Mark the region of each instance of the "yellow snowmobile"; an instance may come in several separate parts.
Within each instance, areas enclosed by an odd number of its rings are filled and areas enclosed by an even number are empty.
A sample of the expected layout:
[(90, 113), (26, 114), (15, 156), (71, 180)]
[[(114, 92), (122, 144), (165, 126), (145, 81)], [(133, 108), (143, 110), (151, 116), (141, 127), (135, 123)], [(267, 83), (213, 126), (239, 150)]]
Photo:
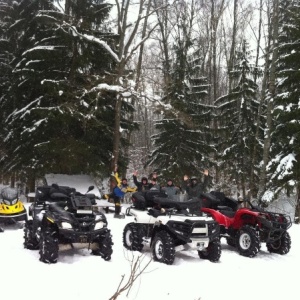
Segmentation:
[[(19, 222), (28, 220), (27, 219), (27, 211), (25, 207), (18, 197), (18, 192), (16, 188), (6, 187), (1, 190), (0, 197), (0, 223), (5, 224), (19, 224)], [(0, 233), (4, 229), (0, 227)]]

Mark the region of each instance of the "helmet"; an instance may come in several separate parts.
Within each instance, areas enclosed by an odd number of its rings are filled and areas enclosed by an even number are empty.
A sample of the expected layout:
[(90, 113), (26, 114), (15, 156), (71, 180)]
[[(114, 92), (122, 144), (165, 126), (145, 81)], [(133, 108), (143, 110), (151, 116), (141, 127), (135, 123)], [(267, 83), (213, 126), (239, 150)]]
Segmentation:
[(197, 177), (195, 176), (193, 176), (189, 179), (193, 180), (197, 180)]

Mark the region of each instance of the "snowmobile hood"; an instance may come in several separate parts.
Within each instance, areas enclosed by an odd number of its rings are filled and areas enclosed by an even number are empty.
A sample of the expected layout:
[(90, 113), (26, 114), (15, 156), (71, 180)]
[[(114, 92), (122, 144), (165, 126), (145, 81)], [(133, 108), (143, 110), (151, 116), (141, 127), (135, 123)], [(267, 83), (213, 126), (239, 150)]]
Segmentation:
[(27, 213), (26, 212), (26, 210), (23, 204), (20, 200), (17, 199), (16, 203), (10, 204), (8, 204), (4, 202), (0, 203), (0, 218), (3, 217), (17, 217), (21, 214)]

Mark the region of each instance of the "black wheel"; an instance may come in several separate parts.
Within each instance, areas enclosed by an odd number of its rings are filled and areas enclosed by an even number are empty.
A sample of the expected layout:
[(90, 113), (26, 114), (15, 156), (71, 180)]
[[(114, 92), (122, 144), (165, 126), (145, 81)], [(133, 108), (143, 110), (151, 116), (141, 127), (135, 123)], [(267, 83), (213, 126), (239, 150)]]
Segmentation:
[(142, 250), (144, 246), (142, 242), (143, 242), (143, 231), (140, 226), (139, 226), (135, 223), (128, 223), (125, 227), (123, 231), (123, 246), (127, 249), (133, 251), (142, 251)]
[(291, 238), (288, 232), (284, 232), (279, 240), (276, 241), (272, 243), (266, 243), (267, 248), (269, 252), (274, 253), (280, 254), (282, 255), (286, 254), (290, 251), (291, 245)]
[(51, 264), (57, 262), (58, 256), (59, 244), (56, 231), (52, 228), (49, 227), (41, 231), (41, 238), (39, 243), (39, 247), (40, 261)]
[(226, 237), (226, 241), (228, 245), (232, 247), (236, 247), (236, 243), (234, 238), (230, 237)]
[(168, 265), (172, 265), (175, 259), (175, 247), (173, 238), (172, 238), (168, 232), (164, 231), (159, 231), (155, 236), (152, 244), (151, 251), (152, 249), (152, 254), (154, 261), (156, 261), (167, 264)]
[(33, 221), (31, 220), (27, 220), (24, 227), (24, 248), (31, 250), (38, 250), (39, 248), (39, 243), (33, 233)]
[(94, 241), (94, 243), (98, 244), (95, 249), (92, 250), (92, 254), (94, 255), (101, 256), (105, 261), (109, 261), (113, 252), (112, 245), (113, 247), (112, 236), (109, 229), (105, 235), (100, 237), (98, 240)]
[(260, 246), (260, 242), (259, 238), (256, 233), (256, 230), (252, 227), (248, 225), (244, 225), (238, 232), (236, 239), (236, 244), (239, 254), (251, 258), (256, 256), (259, 250)]
[(202, 251), (198, 251), (198, 254), (201, 259), (207, 259), (211, 261), (212, 262), (218, 262), (220, 258), (221, 254), (221, 243), (219, 239), (214, 239), (216, 240), (211, 241), (206, 249)]

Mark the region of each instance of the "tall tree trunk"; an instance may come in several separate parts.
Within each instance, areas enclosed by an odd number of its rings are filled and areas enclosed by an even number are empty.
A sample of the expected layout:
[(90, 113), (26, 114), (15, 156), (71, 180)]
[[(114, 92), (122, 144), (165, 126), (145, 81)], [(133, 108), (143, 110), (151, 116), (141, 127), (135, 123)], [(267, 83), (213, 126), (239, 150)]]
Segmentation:
[(221, 0), (220, 4), (219, 2), (218, 10), (216, 12), (216, 0), (211, 0), (211, 49), (212, 55), (210, 65), (211, 82), (212, 86), (211, 95), (211, 100), (210, 104), (213, 105), (214, 101), (217, 99), (218, 95), (218, 83), (217, 62), (217, 34), (219, 22), (224, 10), (224, 8), (225, 0)]
[[(250, 176), (249, 189), (250, 189), (249, 200), (251, 200), (251, 197), (254, 196), (254, 191), (258, 189), (255, 188), (254, 176), (256, 163), (257, 163), (258, 145), (259, 135), (261, 125), (262, 109), (265, 98), (266, 88), (268, 77), (269, 63), (270, 39), (268, 39), (268, 44), (266, 48), (265, 63), (264, 75), (262, 81), (262, 90), (258, 110), (256, 124), (256, 128), (254, 145), (251, 160), (252, 161), (251, 166)], [(262, 18), (262, 14), (263, 0), (260, 0), (260, 8), (259, 27), (258, 32), (257, 47), (255, 67), (258, 69), (258, 64), (260, 49), (261, 32)], [(255, 84), (257, 80), (257, 71), (254, 77)]]
[(270, 67), (270, 76), (268, 88), (269, 96), (268, 94), (267, 98), (266, 127), (264, 140), (263, 159), (263, 163), (261, 169), (259, 188), (258, 200), (261, 201), (261, 198), (265, 190), (266, 180), (267, 175), (266, 168), (269, 161), (269, 153), (271, 142), (272, 122), (272, 118), (273, 100), (275, 96), (276, 91), (275, 90), (275, 80), (276, 76), (275, 71), (276, 63), (278, 56), (278, 11), (279, 11), (278, 7), (279, 5), (278, 0), (273, 0), (273, 17), (271, 22), (270, 27), (273, 28), (272, 35), (272, 59)]
[(300, 223), (300, 186), (299, 182), (297, 186), (296, 199), (296, 203), (295, 210), (294, 221), (297, 225), (298, 224)]
[(16, 178), (16, 174), (14, 172), (11, 176), (10, 185), (12, 188), (15, 187)]
[[(211, 0), (211, 20), (210, 24), (211, 36), (210, 44), (211, 46), (208, 63), (209, 65), (209, 75), (210, 81), (212, 88), (209, 88), (209, 95), (210, 93), (209, 102), (210, 105), (214, 105), (215, 100), (217, 99), (218, 89), (217, 90), (218, 84), (217, 61), (217, 31), (219, 22), (221, 17), (224, 10), (224, 5), (225, 1), (221, 0), (218, 11), (214, 10), (216, 5), (215, 0)], [(215, 132), (218, 126), (217, 122), (215, 117), (212, 127)], [(216, 165), (215, 173), (216, 181), (218, 181), (219, 177), (219, 170)]]
[[(264, 0), (260, 0), (259, 16), (258, 29), (257, 47), (256, 51), (256, 55), (255, 66), (258, 71), (258, 63), (260, 55), (260, 47), (261, 35), (262, 19), (263, 1)], [(257, 82), (257, 78), (258, 72), (256, 72), (254, 76), (254, 80), (255, 84)]]
[[(144, 51), (144, 45), (143, 43), (140, 47), (136, 69), (136, 74), (134, 90), (136, 92), (134, 96), (133, 94), (132, 101), (132, 105), (135, 106), (136, 102), (136, 96), (141, 87), (140, 82), (141, 80), (142, 66)], [(146, 36), (148, 23), (148, 17), (149, 15), (152, 2), (153, 1), (149, 0), (147, 5), (147, 9), (146, 16), (144, 20), (142, 31), (142, 35), (141, 37), (143, 40)], [(132, 140), (132, 131), (129, 131), (127, 137), (127, 139), (130, 143)], [(134, 113), (131, 113), (129, 117), (131, 124), (134, 120)], [(127, 158), (128, 156), (129, 158), (129, 148), (128, 146), (125, 150)]]
[[(116, 75), (115, 84), (118, 85), (122, 82), (123, 87), (126, 88), (125, 67), (132, 53), (130, 53), (130, 47), (132, 44), (137, 32), (141, 18), (142, 10), (144, 1), (140, 0), (140, 4), (139, 9), (137, 20), (130, 35), (127, 31), (128, 25), (128, 13), (130, 5), (130, 1), (120, 3), (116, 0), (115, 1), (117, 7), (118, 17), (118, 25), (119, 45), (118, 54), (119, 62), (116, 68)], [(121, 117), (121, 113), (122, 103), (123, 99), (121, 93), (116, 96), (115, 111), (113, 146), (111, 164), (111, 170), (114, 170), (118, 162), (120, 154), (120, 145), (121, 135), (120, 131)]]
[(236, 43), (237, 25), (237, 4), (238, 0), (234, 0), (233, 22), (232, 39), (232, 41), (230, 51), (230, 55), (228, 63), (228, 67), (229, 89), (229, 93), (231, 92), (232, 86), (232, 82), (233, 80), (231, 72), (232, 72), (234, 66), (235, 60), (235, 55)]

